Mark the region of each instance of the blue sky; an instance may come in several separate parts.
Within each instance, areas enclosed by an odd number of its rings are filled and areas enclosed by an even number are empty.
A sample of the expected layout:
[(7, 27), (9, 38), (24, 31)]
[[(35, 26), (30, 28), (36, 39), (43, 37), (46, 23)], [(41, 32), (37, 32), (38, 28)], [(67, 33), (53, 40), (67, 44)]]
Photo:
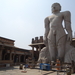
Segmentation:
[(50, 15), (51, 15), (51, 5), (56, 2), (60, 3), (62, 7), (62, 11), (64, 11), (69, 10), (71, 13), (71, 20), (72, 24), (71, 22), (73, 32), (74, 34), (75, 28), (75, 6), (74, 8), (75, 4), (75, 0), (0, 0), (0, 36), (3, 37), (8, 38), (14, 40), (15, 40), (15, 46), (22, 48), (29, 49), (30, 49), (32, 48), (27, 45), (31, 44), (31, 39), (37, 36), (40, 37), (38, 36), (43, 36), (44, 34), (44, 18)]

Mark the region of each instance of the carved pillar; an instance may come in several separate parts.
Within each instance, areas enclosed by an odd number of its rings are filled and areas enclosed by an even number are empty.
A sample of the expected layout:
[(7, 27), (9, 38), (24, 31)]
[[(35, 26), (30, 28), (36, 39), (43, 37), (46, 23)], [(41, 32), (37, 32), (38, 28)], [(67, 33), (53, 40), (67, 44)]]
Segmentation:
[(0, 60), (2, 60), (2, 49), (0, 49)]
[(34, 58), (34, 47), (32, 45), (32, 58)]
[(12, 60), (12, 50), (10, 50), (10, 60)]
[(26, 56), (24, 52), (24, 63), (26, 60), (26, 58), (25, 60)]
[(14, 51), (14, 47), (12, 50), (12, 59), (14, 63), (14, 58), (15, 54)]
[(7, 60), (5, 58), (7, 54), (6, 52), (4, 55), (4, 58), (2, 59)]
[(0, 60), (2, 60), (2, 52), (4, 48), (5, 47), (1, 46), (0, 51)]
[(16, 52), (14, 49), (13, 61), (15, 62), (15, 58)]
[(41, 45), (39, 45), (39, 51), (41, 51)]
[(14, 62), (14, 58), (15, 54), (13, 54), (13, 57), (12, 59)]
[(19, 55), (19, 64), (21, 61), (21, 55)]
[(36, 51), (38, 51), (38, 47), (36, 47)]

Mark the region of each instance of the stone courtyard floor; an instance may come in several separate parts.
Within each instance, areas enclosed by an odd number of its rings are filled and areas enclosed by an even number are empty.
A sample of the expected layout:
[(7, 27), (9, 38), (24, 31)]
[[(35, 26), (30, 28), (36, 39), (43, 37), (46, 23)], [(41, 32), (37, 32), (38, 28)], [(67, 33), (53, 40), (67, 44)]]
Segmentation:
[[(12, 67), (0, 68), (0, 75), (57, 75), (57, 72), (51, 71), (42, 71), (37, 68), (35, 69), (31, 69), (27, 68), (26, 70), (27, 72), (25, 73), (21, 72), (25, 70), (24, 69), (22, 70), (19, 69), (19, 66), (16, 66)], [(58, 74), (60, 75), (64, 75), (63, 71), (62, 73)], [(75, 74), (71, 74), (71, 75), (75, 75)], [(67, 75), (66, 73), (65, 75)]]

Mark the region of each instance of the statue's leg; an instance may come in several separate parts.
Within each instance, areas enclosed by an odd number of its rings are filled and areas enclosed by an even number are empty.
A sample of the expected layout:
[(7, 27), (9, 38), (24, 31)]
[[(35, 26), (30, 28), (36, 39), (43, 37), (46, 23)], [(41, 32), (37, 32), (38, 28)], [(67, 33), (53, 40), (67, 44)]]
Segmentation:
[(66, 43), (66, 36), (63, 36), (58, 42), (57, 47), (58, 53), (58, 57), (62, 63), (63, 62), (64, 62), (65, 51)]
[(48, 39), (48, 46), (50, 54), (50, 57), (51, 61), (56, 61), (56, 39), (54, 35), (53, 34), (51, 39)]

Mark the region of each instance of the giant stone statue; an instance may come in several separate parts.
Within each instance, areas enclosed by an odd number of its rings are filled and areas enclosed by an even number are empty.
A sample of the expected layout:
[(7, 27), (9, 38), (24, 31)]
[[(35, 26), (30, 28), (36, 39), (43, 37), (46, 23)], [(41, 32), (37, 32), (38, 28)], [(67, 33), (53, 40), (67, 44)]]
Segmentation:
[[(75, 48), (70, 45), (70, 44), (72, 40), (72, 36), (71, 21), (71, 15), (70, 11), (59, 12), (61, 11), (61, 5), (58, 3), (54, 3), (54, 5), (53, 3), (51, 7), (52, 13), (52, 15), (45, 18), (44, 22), (45, 24), (45, 29), (44, 40), (44, 44), (47, 46), (41, 50), (43, 51), (40, 51), (39, 58), (39, 62), (40, 60), (44, 60), (44, 58), (45, 56), (45, 59), (47, 59), (49, 60), (47, 61), (56, 61), (57, 57), (61, 62), (70, 62), (71, 60), (72, 59), (68, 60), (67, 57), (69, 58), (68, 54), (70, 54), (70, 52), (75, 50)], [(49, 56), (45, 55), (48, 53), (49, 53)], [(62, 25), (63, 23), (64, 20), (64, 26)], [(66, 33), (67, 31), (67, 35)], [(75, 57), (75, 54), (74, 55)], [(44, 61), (47, 62), (45, 61), (47, 60)]]

